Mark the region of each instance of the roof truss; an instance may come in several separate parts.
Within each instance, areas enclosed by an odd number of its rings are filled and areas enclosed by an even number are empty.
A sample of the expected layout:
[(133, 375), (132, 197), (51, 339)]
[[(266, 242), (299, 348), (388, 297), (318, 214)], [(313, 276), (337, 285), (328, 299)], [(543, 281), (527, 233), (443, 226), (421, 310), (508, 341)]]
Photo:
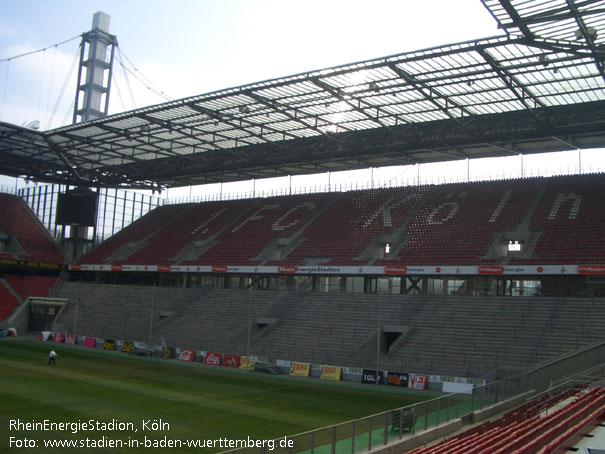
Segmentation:
[[(545, 0), (537, 3), (524, 0), (481, 0), (507, 35), (385, 57), (252, 84), (170, 102), (40, 133), (0, 123), (0, 172), (9, 175), (24, 175), (43, 181), (94, 186), (151, 187), (176, 186), (332, 170), (503, 155), (513, 153), (529, 153), (605, 145), (605, 122), (589, 112), (602, 112), (605, 99), (605, 6), (601, 0)], [(580, 118), (589, 123), (571, 122)]]

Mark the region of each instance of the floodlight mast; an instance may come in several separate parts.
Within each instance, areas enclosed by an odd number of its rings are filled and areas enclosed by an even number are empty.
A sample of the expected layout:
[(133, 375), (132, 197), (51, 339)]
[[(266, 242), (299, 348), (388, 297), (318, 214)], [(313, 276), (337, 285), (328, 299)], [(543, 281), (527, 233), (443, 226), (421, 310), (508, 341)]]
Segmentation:
[[(110, 15), (100, 11), (93, 15), (92, 30), (82, 35), (78, 75), (73, 117), (73, 124), (90, 121), (107, 116), (108, 111), (113, 65), (117, 38), (109, 33)], [(70, 224), (69, 237), (66, 230), (67, 224), (62, 224), (61, 243), (68, 245), (71, 249), (71, 257), (74, 261), (84, 253), (87, 245), (96, 241), (96, 213), (98, 206), (95, 206), (95, 222), (93, 226), (92, 241), (89, 237), (88, 226), (75, 224)]]
[[(74, 108), (73, 123), (84, 122), (107, 116), (109, 101), (114, 57), (117, 38), (109, 33), (110, 15), (100, 11), (93, 15), (92, 30), (83, 34), (82, 38), (76, 95)], [(84, 82), (82, 79), (84, 72), (85, 76)], [(79, 102), (82, 95), (82, 103)]]

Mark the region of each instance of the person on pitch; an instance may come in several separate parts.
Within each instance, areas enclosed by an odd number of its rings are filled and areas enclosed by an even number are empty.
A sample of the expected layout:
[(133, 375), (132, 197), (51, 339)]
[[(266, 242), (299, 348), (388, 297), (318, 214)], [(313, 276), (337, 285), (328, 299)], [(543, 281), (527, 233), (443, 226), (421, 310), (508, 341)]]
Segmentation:
[(54, 359), (58, 356), (57, 353), (53, 350), (51, 350), (49, 354), (49, 359), (48, 364), (56, 365), (56, 360)]

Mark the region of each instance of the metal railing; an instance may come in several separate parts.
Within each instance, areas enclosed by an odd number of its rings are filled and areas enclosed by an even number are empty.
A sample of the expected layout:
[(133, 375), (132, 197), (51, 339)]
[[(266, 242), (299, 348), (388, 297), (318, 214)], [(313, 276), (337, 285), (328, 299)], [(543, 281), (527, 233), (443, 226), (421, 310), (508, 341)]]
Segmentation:
[(472, 394), (449, 394), (408, 406), (387, 411), (366, 417), (313, 430), (308, 432), (273, 440), (270, 446), (246, 447), (227, 451), (223, 454), (294, 454), (298, 453), (313, 454), (352, 454), (366, 452), (413, 435), (419, 432), (434, 428), (499, 403), (521, 393), (527, 382), (524, 374), (473, 388)]
[[(226, 451), (222, 454), (292, 454), (300, 453), (311, 454), (352, 454), (363, 453), (437, 427), (495, 405), (525, 392), (532, 381), (531, 376), (534, 371), (524, 373), (481, 386), (474, 387), (471, 394), (449, 394), (409, 406), (387, 411), (370, 416), (309, 431), (304, 433), (272, 440), (270, 444), (257, 447), (247, 447)], [(604, 386), (605, 380), (605, 363), (569, 377), (563, 382), (540, 393), (533, 394), (526, 402), (550, 400), (554, 402), (561, 400), (560, 394), (579, 388), (585, 389), (594, 385)]]
[(547, 170), (539, 167), (533, 168), (522, 168), (498, 172), (479, 172), (471, 174), (453, 174), (431, 173), (421, 176), (368, 180), (348, 178), (342, 181), (331, 182), (325, 173), (316, 175), (317, 183), (298, 185), (280, 186), (276, 183), (270, 187), (231, 191), (223, 191), (222, 186), (219, 192), (216, 192), (215, 184), (195, 187), (195, 195), (192, 190), (190, 195), (174, 197), (167, 196), (163, 200), (163, 205), (172, 205), (186, 203), (196, 203), (248, 199), (257, 199), (308, 194), (331, 193), (415, 186), (492, 181), (521, 179), (539, 177), (546, 177), (603, 173), (605, 169), (600, 166), (590, 166), (586, 168), (571, 167)]

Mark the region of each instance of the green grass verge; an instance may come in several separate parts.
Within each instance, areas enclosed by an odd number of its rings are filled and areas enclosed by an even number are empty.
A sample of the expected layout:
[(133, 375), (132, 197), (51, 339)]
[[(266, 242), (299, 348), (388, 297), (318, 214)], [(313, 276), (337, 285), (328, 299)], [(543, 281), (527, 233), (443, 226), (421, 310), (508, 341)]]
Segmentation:
[[(220, 446), (213, 448), (147, 448), (142, 445), (146, 437), (150, 440), (239, 440), (243, 439), (268, 440), (295, 434), (412, 404), (430, 397), (387, 387), (378, 388), (353, 384), (321, 382), (284, 376), (274, 377), (236, 370), (206, 367), (180, 362), (133, 357), (128, 355), (32, 341), (4, 340), (0, 342), (0, 453), (70, 453), (99, 452), (108, 453), (187, 452), (206, 453), (224, 451)], [(44, 430), (16, 425), (17, 420), (21, 423), (94, 423), (120, 422), (129, 425), (123, 430), (78, 430), (76, 434), (69, 430)], [(44, 446), (44, 440), (71, 440), (81, 444), (76, 447), (50, 448)], [(89, 448), (104, 436), (106, 440), (121, 440), (122, 447)], [(59, 355), (56, 366), (48, 365), (47, 354), (52, 346)], [(165, 425), (162, 431), (144, 430), (146, 426), (152, 429), (152, 422), (161, 420)], [(25, 448), (26, 440), (36, 442), (36, 447)]]

